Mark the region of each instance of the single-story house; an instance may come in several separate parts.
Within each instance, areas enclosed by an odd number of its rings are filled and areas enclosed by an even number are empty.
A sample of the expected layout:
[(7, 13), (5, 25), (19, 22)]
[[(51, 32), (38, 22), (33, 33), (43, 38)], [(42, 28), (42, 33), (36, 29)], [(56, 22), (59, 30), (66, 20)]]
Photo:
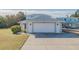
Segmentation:
[[(63, 20), (60, 20), (56, 18), (53, 18), (51, 15), (46, 15), (46, 14), (31, 14), (31, 15), (28, 15), (26, 16), (26, 21), (24, 23), (26, 23), (26, 25), (25, 24), (21, 25), (22, 28), (22, 26), (25, 27), (26, 30), (28, 33), (62, 33), (62, 22), (63, 22)], [(21, 24), (22, 22), (19, 23)], [(25, 27), (26, 26), (26, 27)]]
[(58, 19), (62, 19), (64, 21), (63, 25), (65, 26), (63, 27), (74, 28), (79, 28), (79, 19), (78, 18), (70, 17), (63, 17)]

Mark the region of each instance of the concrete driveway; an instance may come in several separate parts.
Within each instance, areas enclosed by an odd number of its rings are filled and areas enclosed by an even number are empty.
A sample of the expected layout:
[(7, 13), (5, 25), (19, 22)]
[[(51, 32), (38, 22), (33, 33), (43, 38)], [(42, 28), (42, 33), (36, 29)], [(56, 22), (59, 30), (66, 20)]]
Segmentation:
[(71, 50), (75, 49), (79, 49), (79, 35), (78, 35), (71, 33), (64, 33), (60, 34), (30, 34), (30, 36), (22, 48), (22, 50), (62, 50), (62, 49), (66, 50), (70, 50), (73, 49)]

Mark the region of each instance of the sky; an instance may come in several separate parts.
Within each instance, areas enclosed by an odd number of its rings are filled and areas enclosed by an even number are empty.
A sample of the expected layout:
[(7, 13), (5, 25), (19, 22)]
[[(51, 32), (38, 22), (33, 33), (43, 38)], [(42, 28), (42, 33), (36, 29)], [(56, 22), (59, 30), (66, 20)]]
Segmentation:
[(66, 17), (67, 15), (71, 16), (70, 15), (75, 13), (76, 9), (28, 9), (27, 12), (28, 15), (33, 14), (45, 14), (52, 15), (53, 18), (56, 17), (54, 18), (59, 17)]
[(9, 15), (18, 13), (20, 11), (24, 12), (26, 15), (33, 14), (48, 14), (53, 16), (51, 17), (65, 17), (66, 15), (70, 15), (75, 13), (76, 9), (0, 9), (0, 15), (4, 15), (2, 16), (6, 15)]
[(21, 11), (25, 13), (26, 13), (26, 10), (22, 9), (0, 9), (0, 15), (4, 16), (7, 15), (12, 15), (16, 14)]

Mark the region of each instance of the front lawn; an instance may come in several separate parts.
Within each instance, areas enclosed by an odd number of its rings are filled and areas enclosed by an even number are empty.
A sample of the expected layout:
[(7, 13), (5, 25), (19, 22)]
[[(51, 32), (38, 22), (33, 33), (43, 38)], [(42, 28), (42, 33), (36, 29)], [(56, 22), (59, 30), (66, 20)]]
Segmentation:
[(0, 29), (0, 50), (16, 50), (21, 49), (21, 48), (27, 39), (28, 37), (29, 36), (25, 34), (21, 34), (15, 35), (17, 34), (12, 34), (11, 30), (9, 29)]

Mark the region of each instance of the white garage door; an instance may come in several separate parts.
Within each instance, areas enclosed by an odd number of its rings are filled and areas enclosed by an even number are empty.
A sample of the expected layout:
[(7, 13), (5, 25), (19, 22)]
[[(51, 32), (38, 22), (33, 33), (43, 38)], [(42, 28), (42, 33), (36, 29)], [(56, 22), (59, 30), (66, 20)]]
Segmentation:
[(33, 32), (39, 32), (46, 33), (50, 33), (55, 32), (55, 23), (33, 23), (33, 29), (32, 27)]

